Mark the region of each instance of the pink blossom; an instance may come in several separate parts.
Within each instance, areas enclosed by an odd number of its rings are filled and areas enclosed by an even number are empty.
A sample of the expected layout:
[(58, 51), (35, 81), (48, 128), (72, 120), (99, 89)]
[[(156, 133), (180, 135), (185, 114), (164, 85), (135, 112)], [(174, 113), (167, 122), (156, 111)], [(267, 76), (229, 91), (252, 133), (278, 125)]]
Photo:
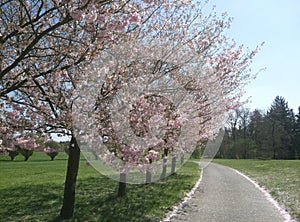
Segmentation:
[(129, 20), (129, 22), (134, 23), (138, 23), (139, 24), (141, 20), (141, 19), (140, 15), (136, 12), (132, 14), (131, 13)]
[(79, 10), (73, 10), (75, 11), (71, 11), (70, 14), (74, 20), (79, 21), (83, 18), (83, 11)]
[(85, 15), (84, 17), (88, 23), (92, 23), (96, 21), (97, 19), (97, 13), (95, 12), (90, 12), (90, 13)]

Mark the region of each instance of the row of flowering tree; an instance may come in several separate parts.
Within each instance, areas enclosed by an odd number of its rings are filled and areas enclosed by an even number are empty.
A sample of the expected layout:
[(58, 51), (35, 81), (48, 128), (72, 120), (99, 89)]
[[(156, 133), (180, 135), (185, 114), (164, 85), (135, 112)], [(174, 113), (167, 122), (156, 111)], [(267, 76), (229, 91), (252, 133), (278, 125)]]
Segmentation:
[[(34, 152), (43, 152), (47, 155), (53, 160), (57, 156), (59, 152), (63, 151), (63, 150), (58, 142), (52, 140), (48, 140), (45, 142), (41, 140), (41, 137), (37, 138), (36, 136), (19, 136), (11, 135), (11, 137), (7, 138), (3, 141), (2, 139), (0, 140), (0, 154), (4, 156), (8, 156), (13, 160), (20, 154), (24, 157), (24, 161), (26, 161), (32, 156)], [(5, 137), (7, 135), (1, 135), (1, 138)]]
[[(219, 17), (212, 11), (205, 13), (205, 3), (187, 0), (123, 1), (103, 0), (65, 1), (55, 0), (9, 1), (1, 2), (0, 15), (0, 94), (2, 111), (0, 119), (1, 125), (1, 137), (6, 138), (18, 136), (41, 135), (54, 133), (71, 137), (64, 195), (64, 200), (60, 215), (63, 219), (72, 217), (74, 209), (76, 181), (79, 163), (80, 148), (90, 153), (104, 165), (113, 166), (114, 170), (120, 173), (120, 182), (124, 185), (129, 172), (141, 171), (147, 174), (147, 182), (153, 178), (156, 167), (163, 167), (161, 178), (165, 177), (165, 167), (169, 157), (175, 159), (178, 155), (191, 152), (197, 142), (205, 141), (219, 129), (227, 112), (241, 105), (240, 99), (244, 86), (253, 76), (248, 69), (250, 63), (257, 50), (246, 52), (232, 40), (223, 35), (224, 31), (230, 27), (231, 19), (225, 14)], [(32, 144), (42, 139), (31, 137)]]

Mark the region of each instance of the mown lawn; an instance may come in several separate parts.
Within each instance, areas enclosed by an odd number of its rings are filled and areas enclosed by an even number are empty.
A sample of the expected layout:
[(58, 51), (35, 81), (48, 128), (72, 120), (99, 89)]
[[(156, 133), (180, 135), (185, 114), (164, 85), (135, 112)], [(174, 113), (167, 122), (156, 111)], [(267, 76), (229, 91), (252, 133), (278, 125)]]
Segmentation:
[(282, 205), (286, 207), (293, 217), (297, 218), (298, 221), (300, 221), (300, 160), (237, 160), (219, 159), (215, 159), (214, 162), (229, 166), (240, 171), (244, 173), (256, 181), (260, 185), (268, 190), (273, 197)]
[[(70, 221), (158, 221), (171, 209), (173, 205), (177, 204), (184, 195), (193, 187), (199, 176), (199, 168), (197, 164), (188, 161), (178, 172), (166, 180), (157, 183), (141, 185), (127, 185), (127, 193), (125, 197), (121, 198), (116, 197), (118, 182), (103, 176), (91, 167), (86, 165), (86, 161), (82, 158), (80, 162), (76, 194), (76, 202), (74, 218)], [(25, 163), (20, 155), (14, 161), (10, 161), (7, 157), (0, 156), (0, 221), (58, 221), (57, 217), (59, 213), (62, 201), (64, 182), (67, 163), (67, 155), (61, 152), (54, 161), (50, 161), (50, 158), (43, 153), (34, 153), (32, 157)]]

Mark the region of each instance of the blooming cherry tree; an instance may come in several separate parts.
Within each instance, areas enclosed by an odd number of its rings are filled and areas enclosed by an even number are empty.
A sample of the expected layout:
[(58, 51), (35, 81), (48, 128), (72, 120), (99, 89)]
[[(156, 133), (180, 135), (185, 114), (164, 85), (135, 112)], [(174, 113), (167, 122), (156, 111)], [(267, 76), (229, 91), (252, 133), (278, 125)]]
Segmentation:
[[(0, 50), (0, 95), (1, 99), (17, 105), (17, 115), (24, 115), (26, 120), (31, 120), (33, 124), (25, 125), (28, 130), (51, 133), (59, 133), (72, 136), (72, 129), (70, 117), (70, 110), (73, 103), (67, 98), (71, 98), (71, 92), (76, 86), (78, 75), (80, 68), (94, 56), (97, 52), (117, 43), (131, 33), (138, 32), (138, 27), (147, 21), (149, 17), (153, 15), (154, 11), (160, 7), (162, 2), (120, 1), (78, 1), (74, 0), (68, 1), (45, 0), (23, 1), (9, 1), (0, 3)], [(72, 216), (74, 201), (74, 190), (79, 160), (79, 149), (74, 138), (70, 151), (69, 166), (74, 166), (68, 168), (65, 193), (65, 201), (61, 216), (66, 219)], [(18, 126), (22, 125), (19, 121)]]
[[(221, 67), (240, 65), (242, 69), (248, 67), (243, 65), (244, 60), (239, 62), (241, 49), (237, 48), (229, 57), (222, 58), (223, 66), (218, 59), (214, 66), (215, 60), (201, 61), (201, 55), (185, 43), (190, 39), (180, 42), (175, 46), (161, 39), (145, 44), (137, 39), (134, 43), (121, 44), (102, 54), (86, 70), (85, 75), (76, 90), (73, 113), (73, 121), (79, 142), (84, 144), (82, 151), (96, 153), (96, 157), (100, 157), (100, 162), (105, 162), (121, 171), (120, 181), (125, 183), (125, 175), (130, 169), (137, 173), (138, 168), (142, 169), (153, 168), (153, 161), (146, 166), (143, 158), (150, 150), (162, 153), (162, 161), (163, 167), (162, 178), (166, 177), (166, 164), (169, 151), (175, 164), (177, 154), (188, 149), (193, 150), (198, 141), (205, 141), (217, 132), (224, 122), (226, 112), (240, 105), (235, 87), (244, 83), (243, 78), (247, 79), (240, 68), (238, 74), (225, 76)], [(165, 119), (165, 128), (160, 135), (152, 137), (149, 122), (154, 115), (158, 115), (161, 120)], [(105, 173), (106, 169), (97, 162), (95, 168), (115, 179), (116, 175)], [(130, 181), (136, 183), (137, 174)], [(236, 86), (230, 81), (236, 81)], [(175, 168), (173, 163), (172, 172)]]
[[(231, 19), (225, 14), (219, 18), (213, 11), (204, 15), (202, 2), (174, 0), (140, 1), (102, 1), (88, 0), (82, 1), (34, 0), (32, 1), (6, 1), (0, 4), (0, 92), (1, 106), (9, 106), (1, 115), (1, 136), (16, 132), (22, 136), (29, 132), (35, 135), (57, 133), (71, 137), (63, 207), (61, 211), (61, 218), (71, 218), (74, 209), (75, 185), (80, 154), (79, 147), (100, 144), (102, 149), (93, 149), (94, 153), (108, 164), (113, 165), (116, 157), (121, 159), (118, 170), (128, 171), (131, 165), (139, 166), (140, 171), (146, 165), (146, 173), (157, 163), (165, 161), (160, 157), (174, 157), (183, 152), (190, 152), (197, 141), (204, 141), (216, 132), (224, 119), (224, 113), (241, 105), (240, 100), (244, 86), (252, 76), (248, 69), (250, 63), (257, 50), (247, 53), (221, 33), (230, 26)], [(124, 112), (118, 115), (116, 111), (121, 111), (122, 106), (117, 102), (129, 102)], [(84, 122), (87, 114), (93, 109), (93, 121)], [(86, 102), (78, 109), (78, 98)], [(92, 131), (86, 128), (92, 123), (96, 123)], [(133, 94), (131, 89), (135, 89), (143, 94)], [(122, 125), (125, 118), (127, 123), (125, 131)], [(150, 88), (145, 87), (147, 81), (151, 81)], [(125, 140), (129, 132), (131, 140)], [(192, 128), (193, 134), (187, 132)], [(120, 167), (124, 162), (126, 167)], [(80, 129), (85, 131), (82, 135)]]

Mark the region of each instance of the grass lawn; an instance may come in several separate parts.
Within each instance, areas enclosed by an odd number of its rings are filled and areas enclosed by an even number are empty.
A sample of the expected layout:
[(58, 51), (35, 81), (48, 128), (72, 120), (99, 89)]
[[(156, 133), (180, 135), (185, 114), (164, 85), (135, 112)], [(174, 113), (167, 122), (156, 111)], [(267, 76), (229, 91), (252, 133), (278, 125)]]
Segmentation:
[(237, 160), (219, 159), (215, 159), (214, 162), (229, 166), (240, 171), (244, 173), (256, 181), (260, 185), (268, 190), (273, 197), (282, 205), (284, 205), (295, 218), (300, 222), (300, 160)]
[[(184, 195), (193, 187), (199, 176), (199, 168), (197, 164), (188, 162), (172, 176), (168, 177), (167, 180), (152, 184), (138, 185), (127, 185), (127, 193), (125, 197), (121, 198), (116, 197), (118, 182), (115, 181), (101, 175), (93, 168), (86, 165), (86, 161), (82, 158), (80, 162), (76, 193), (76, 201), (74, 217), (71, 221), (135, 221), (159, 221), (171, 209), (173, 205), (177, 204)], [(67, 154), (61, 153), (56, 157), (54, 161), (50, 161), (50, 157), (43, 153), (34, 153), (32, 157), (25, 163), (21, 155), (17, 156), (14, 161), (10, 161), (8, 157), (0, 156), (0, 221), (55, 221), (59, 213), (62, 202), (64, 184), (67, 162)]]

